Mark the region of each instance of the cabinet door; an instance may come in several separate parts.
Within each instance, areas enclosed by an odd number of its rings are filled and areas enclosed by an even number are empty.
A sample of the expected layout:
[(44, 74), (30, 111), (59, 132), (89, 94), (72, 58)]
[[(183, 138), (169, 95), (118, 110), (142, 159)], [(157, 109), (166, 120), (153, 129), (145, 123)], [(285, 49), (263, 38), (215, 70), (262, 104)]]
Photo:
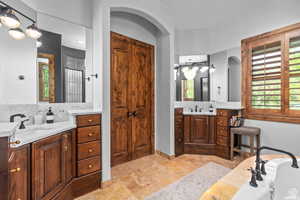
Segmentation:
[(32, 145), (32, 196), (34, 200), (46, 199), (50, 199), (62, 189), (65, 184), (66, 177), (65, 172), (66, 167), (65, 166), (66, 161), (65, 154), (66, 148), (62, 135), (56, 135), (34, 143)]
[(190, 143), (207, 144), (209, 143), (209, 134), (208, 123), (209, 125), (208, 117), (206, 116), (191, 116), (191, 122), (190, 129), (191, 127), (190, 134)]
[(29, 146), (24, 146), (26, 147), (21, 147), (20, 149), (12, 150), (9, 160), (9, 199), (12, 200), (25, 200), (30, 199), (28, 190), (29, 184), (28, 185), (29, 177)]
[(65, 179), (66, 183), (70, 182), (73, 177), (75, 176), (75, 156), (74, 151), (76, 150), (72, 147), (74, 147), (73, 140), (72, 136), (76, 137), (74, 136), (76, 135), (71, 133), (73, 132), (67, 132), (63, 134), (63, 139), (65, 163)]

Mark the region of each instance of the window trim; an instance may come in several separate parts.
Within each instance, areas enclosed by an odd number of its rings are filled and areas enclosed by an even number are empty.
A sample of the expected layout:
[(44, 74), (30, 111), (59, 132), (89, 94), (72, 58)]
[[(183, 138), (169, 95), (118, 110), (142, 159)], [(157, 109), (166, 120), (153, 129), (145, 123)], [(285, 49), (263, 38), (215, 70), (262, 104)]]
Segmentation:
[[(289, 77), (287, 72), (289, 63), (288, 61), (289, 43), (287, 42), (290, 38), (300, 34), (300, 23), (291, 25), (266, 33), (262, 34), (242, 40), (241, 44), (242, 70), (242, 104), (244, 108), (243, 113), (245, 118), (248, 119), (281, 122), (300, 123), (300, 111), (289, 110), (289, 101), (288, 103), (289, 95), (287, 87), (289, 83)], [(282, 105), (281, 110), (269, 109), (253, 109), (251, 105), (251, 78), (252, 65), (251, 64), (251, 51), (252, 47), (258, 46), (259, 44), (272, 43), (272, 41), (281, 41), (282, 62), (281, 71), (281, 85), (282, 89), (281, 98)]]

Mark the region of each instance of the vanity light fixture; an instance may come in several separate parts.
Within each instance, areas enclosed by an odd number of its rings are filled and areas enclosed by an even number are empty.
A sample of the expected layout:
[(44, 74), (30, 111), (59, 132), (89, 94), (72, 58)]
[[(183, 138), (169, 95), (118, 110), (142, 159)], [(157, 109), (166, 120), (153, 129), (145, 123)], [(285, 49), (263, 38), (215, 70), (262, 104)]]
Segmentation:
[(212, 64), (210, 67), (209, 71), (211, 72), (209, 73), (214, 73), (216, 70), (215, 66)]
[(31, 38), (36, 39), (40, 38), (42, 36), (42, 32), (38, 29), (36, 25), (36, 21), (21, 12), (7, 4), (0, 0), (0, 24), (2, 24), (10, 28), (8, 32), (10, 36), (17, 40), (24, 39), (26, 35), (22, 29), (20, 29), (21, 23), (20, 19), (15, 15), (17, 14), (21, 15), (23, 17), (28, 20), (33, 24), (29, 26), (28, 26), (25, 32), (26, 32), (27, 36)]
[(7, 8), (3, 8), (0, 15), (0, 19), (2, 24), (10, 28), (16, 28), (20, 27), (21, 23), (19, 19), (14, 13), (14, 12), (11, 8), (5, 7)]
[(202, 66), (200, 70), (202, 73), (206, 72), (209, 68), (209, 66)]
[(33, 23), (33, 24), (27, 27), (26, 32), (27, 36), (34, 39), (39, 39), (42, 35), (41, 31), (38, 29), (35, 23)]
[(189, 80), (194, 80), (196, 76), (199, 69), (199, 67), (195, 66), (193, 66), (189, 67), (191, 66), (187, 66), (182, 68), (182, 72), (183, 72), (186, 79)]
[(12, 28), (11, 30), (10, 28), (8, 32), (11, 37), (17, 40), (21, 40), (25, 38), (26, 36), (23, 30), (19, 28)]

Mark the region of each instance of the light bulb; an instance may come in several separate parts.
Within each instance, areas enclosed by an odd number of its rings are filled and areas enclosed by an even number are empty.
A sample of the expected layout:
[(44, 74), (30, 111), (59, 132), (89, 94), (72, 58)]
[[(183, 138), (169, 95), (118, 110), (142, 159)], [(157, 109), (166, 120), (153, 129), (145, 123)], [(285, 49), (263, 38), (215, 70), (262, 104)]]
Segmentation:
[(202, 67), (201, 67), (200, 71), (203, 73), (207, 71), (209, 68), (208, 66), (204, 66)]
[(10, 28), (16, 28), (20, 27), (21, 24), (20, 21), (16, 15), (14, 15), (13, 11), (11, 9), (7, 8), (6, 7), (2, 13), (1, 12), (0, 19), (2, 24)]
[(27, 36), (33, 38), (33, 39), (37, 39), (41, 37), (42, 35), (41, 31), (39, 30), (35, 24), (31, 24), (33, 25), (28, 26), (26, 30), (26, 32)]
[(8, 32), (11, 37), (17, 40), (21, 40), (25, 38), (26, 36), (22, 29), (18, 28), (13, 28), (15, 29), (10, 29)]
[(38, 40), (36, 42), (36, 47), (38, 48), (42, 46), (42, 42)]

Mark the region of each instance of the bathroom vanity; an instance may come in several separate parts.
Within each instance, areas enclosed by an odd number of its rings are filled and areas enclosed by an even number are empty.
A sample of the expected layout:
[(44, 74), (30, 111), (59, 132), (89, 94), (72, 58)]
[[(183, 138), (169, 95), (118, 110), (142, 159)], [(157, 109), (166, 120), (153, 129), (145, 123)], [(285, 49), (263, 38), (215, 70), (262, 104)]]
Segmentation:
[(74, 124), (66, 123), (58, 123), (55, 130), (48, 126), (41, 126), (35, 129), (30, 129), (19, 133), (17, 132), (15, 136), (2, 134), (0, 138), (0, 199), (3, 200), (64, 200), (70, 200), (102, 187), (101, 186), (101, 114), (88, 114), (78, 113), (74, 118)]
[(176, 156), (186, 153), (191, 154), (195, 154), (216, 155), (226, 159), (230, 159), (230, 120), (232, 116), (238, 115), (241, 108), (218, 108), (213, 112), (203, 112), (199, 113), (195, 112), (184, 112), (184, 108), (175, 108), (175, 152)]

